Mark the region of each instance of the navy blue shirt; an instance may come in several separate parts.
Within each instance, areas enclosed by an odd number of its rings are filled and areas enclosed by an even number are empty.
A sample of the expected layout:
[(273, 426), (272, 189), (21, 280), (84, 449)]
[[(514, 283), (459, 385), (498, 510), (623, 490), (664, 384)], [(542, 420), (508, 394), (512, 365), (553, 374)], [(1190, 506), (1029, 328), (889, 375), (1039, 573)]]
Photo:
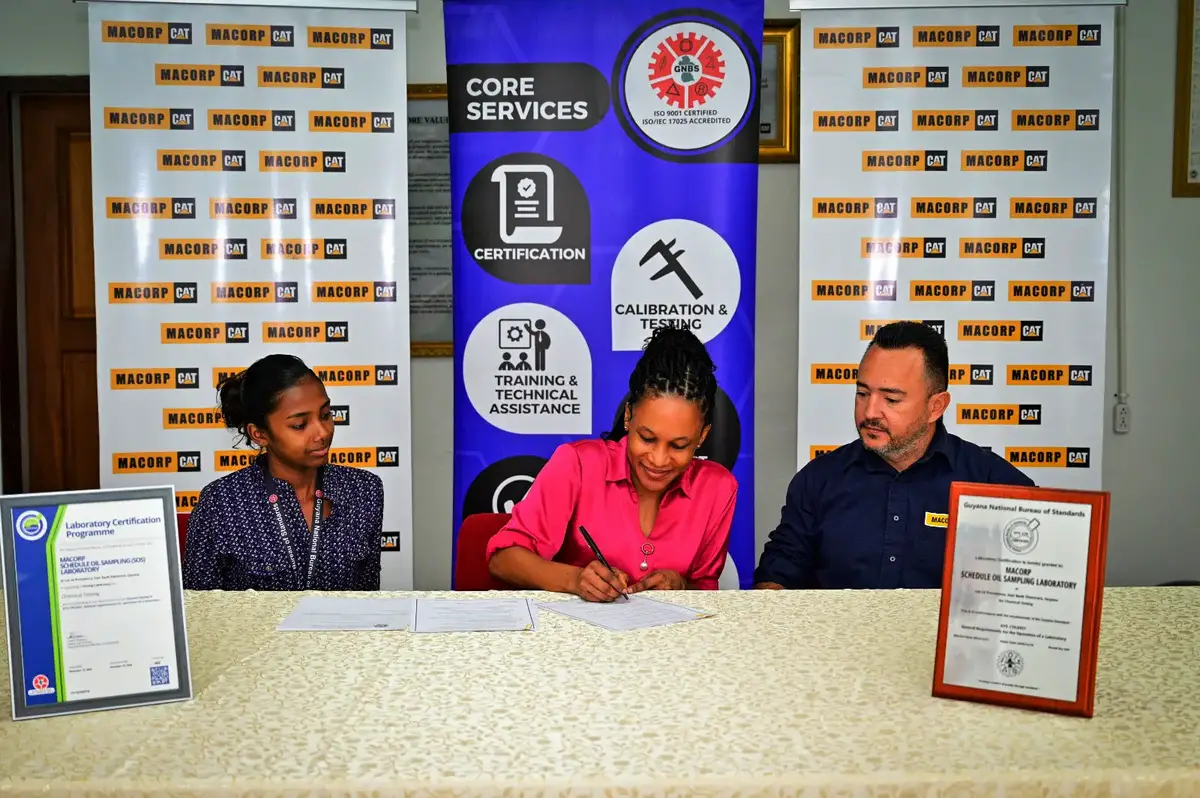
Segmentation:
[(1032, 480), (1001, 457), (948, 432), (940, 419), (927, 453), (901, 473), (857, 440), (813, 459), (791, 479), (779, 526), (771, 533), (754, 576), (755, 583), (774, 582), (788, 588), (859, 589), (908, 588), (941, 588), (950, 482), (957, 481), (1033, 486)]
[[(263, 455), (254, 463), (207, 485), (201, 492), (188, 523), (183, 573), (185, 590), (294, 590), (369, 591), (380, 589), (382, 519), (384, 506), (383, 485), (378, 475), (359, 469), (328, 464), (322, 470), (320, 486), (326, 506), (332, 505), (332, 513), (321, 520), (311, 587), (305, 586), (313, 536), (291, 484), (270, 475)], [(287, 532), (286, 544), (268, 497), (276, 495)]]

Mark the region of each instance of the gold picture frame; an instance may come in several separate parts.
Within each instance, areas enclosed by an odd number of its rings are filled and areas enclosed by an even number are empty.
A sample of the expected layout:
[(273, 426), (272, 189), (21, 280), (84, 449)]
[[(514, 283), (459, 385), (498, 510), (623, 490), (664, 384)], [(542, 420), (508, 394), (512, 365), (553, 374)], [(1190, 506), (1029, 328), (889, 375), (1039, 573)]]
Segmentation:
[(1200, 114), (1200, 109), (1193, 106), (1192, 99), (1200, 81), (1200, 76), (1196, 76), (1196, 36), (1200, 21), (1196, 13), (1194, 0), (1178, 0), (1177, 69), (1175, 91), (1175, 119), (1173, 165), (1172, 170), (1172, 197), (1200, 197), (1200, 165), (1193, 166), (1190, 162), (1193, 147), (1200, 151), (1200, 135), (1192, 142), (1192, 124), (1194, 115)]
[[(452, 328), (452, 313), (450, 320), (442, 320), (443, 332), (449, 322), (450, 332), (446, 335), (436, 335), (437, 340), (411, 340), (410, 345), (410, 358), (453, 357)], [(409, 140), (412, 140), (412, 117), (420, 118), (420, 114), (415, 115), (411, 113), (412, 103), (445, 103), (448, 99), (447, 85), (443, 84), (410, 84), (407, 88), (407, 96), (410, 107), (410, 121), (406, 129), (409, 133)], [(410, 332), (415, 333), (418, 326), (412, 323), (411, 307), (412, 297), (410, 291)], [(452, 282), (443, 288), (452, 294)], [(446, 256), (450, 257), (452, 250), (448, 248), (444, 250)], [(437, 109), (441, 111), (442, 105)]]
[(760, 84), (760, 120), (759, 163), (799, 163), (799, 128), (797, 119), (799, 100), (799, 40), (800, 24), (798, 20), (767, 20), (764, 27)]

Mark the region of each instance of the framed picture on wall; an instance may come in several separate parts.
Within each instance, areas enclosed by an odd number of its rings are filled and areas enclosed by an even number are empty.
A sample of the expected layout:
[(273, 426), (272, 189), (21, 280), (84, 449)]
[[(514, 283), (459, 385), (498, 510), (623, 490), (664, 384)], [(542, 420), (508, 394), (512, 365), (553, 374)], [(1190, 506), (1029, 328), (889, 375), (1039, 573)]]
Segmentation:
[(408, 134), (410, 315), (411, 357), (448, 357), (453, 355), (452, 334), (452, 228), (447, 90), (445, 84), (413, 84), (408, 87), (407, 130)]
[(1176, 197), (1200, 197), (1200, 0), (1178, 0), (1179, 17), (1177, 49), (1177, 71), (1175, 97), (1175, 127), (1172, 178), (1172, 194)]
[(794, 20), (767, 20), (764, 30), (762, 65), (760, 84), (760, 130), (759, 163), (797, 163), (799, 159), (799, 131), (797, 121), (799, 90), (799, 53), (798, 48), (799, 22)]

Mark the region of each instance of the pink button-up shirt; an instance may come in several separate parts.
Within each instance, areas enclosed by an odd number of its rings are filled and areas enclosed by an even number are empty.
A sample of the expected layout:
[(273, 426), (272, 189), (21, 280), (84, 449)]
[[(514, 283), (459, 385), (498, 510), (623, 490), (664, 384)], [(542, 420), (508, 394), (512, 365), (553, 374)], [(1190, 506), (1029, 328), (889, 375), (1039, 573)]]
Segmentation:
[(737, 493), (737, 481), (727, 469), (712, 461), (695, 459), (677, 481), (665, 492), (650, 536), (641, 532), (637, 494), (631, 479), (625, 438), (618, 442), (589, 439), (559, 446), (539, 473), (525, 497), (514, 507), (511, 520), (488, 542), (488, 560), (500, 549), (519, 545), (546, 559), (583, 568), (595, 558), (578, 528), (584, 526), (611, 566), (628, 574), (631, 581), (638, 581), (655, 570), (674, 570), (700, 589), (715, 589), (725, 564)]

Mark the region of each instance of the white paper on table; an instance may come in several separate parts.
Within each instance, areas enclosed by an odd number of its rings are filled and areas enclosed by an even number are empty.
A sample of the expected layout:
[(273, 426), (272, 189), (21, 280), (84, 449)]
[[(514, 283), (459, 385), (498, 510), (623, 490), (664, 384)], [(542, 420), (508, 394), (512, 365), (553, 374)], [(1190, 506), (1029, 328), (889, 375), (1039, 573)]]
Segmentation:
[(408, 628), (412, 614), (412, 600), (403, 598), (366, 598), (305, 596), (278, 627), (277, 631), (401, 631)]
[(526, 599), (438, 599), (418, 598), (414, 602), (412, 632), (418, 633), (485, 632), (508, 631), (537, 631), (537, 607), (533, 601)]
[(702, 612), (694, 609), (635, 595), (624, 601), (619, 600), (610, 602), (565, 601), (539, 603), (539, 607), (613, 631), (624, 631), (662, 626), (712, 617), (712, 613)]

